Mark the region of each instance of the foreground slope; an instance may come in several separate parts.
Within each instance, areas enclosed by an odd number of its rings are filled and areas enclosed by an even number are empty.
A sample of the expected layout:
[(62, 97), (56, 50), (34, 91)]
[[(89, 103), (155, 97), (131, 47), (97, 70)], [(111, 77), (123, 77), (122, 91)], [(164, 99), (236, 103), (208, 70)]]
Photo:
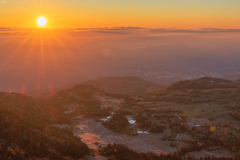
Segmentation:
[(126, 77), (109, 77), (92, 80), (86, 81), (81, 83), (81, 84), (90, 85), (105, 91), (110, 93), (117, 94), (136, 94), (148, 92), (153, 92), (158, 90), (162, 87), (161, 86), (152, 82), (147, 81), (136, 77), (128, 76)]
[(197, 89), (202, 90), (211, 89), (228, 88), (235, 88), (240, 87), (240, 84), (236, 82), (228, 80), (218, 78), (204, 77), (202, 78), (201, 78), (194, 80), (181, 81), (174, 83), (168, 87), (166, 89), (170, 91), (175, 90), (188, 90)]
[(60, 119), (67, 119), (63, 113), (56, 106), (52, 105), (49, 101), (35, 98), (16, 93), (9, 93), (1, 92), (0, 97), (0, 159), (31, 159), (38, 158), (61, 159), (81, 158), (90, 152), (86, 144), (81, 141), (80, 138), (75, 137), (70, 129), (61, 129), (52, 125), (58, 123)]

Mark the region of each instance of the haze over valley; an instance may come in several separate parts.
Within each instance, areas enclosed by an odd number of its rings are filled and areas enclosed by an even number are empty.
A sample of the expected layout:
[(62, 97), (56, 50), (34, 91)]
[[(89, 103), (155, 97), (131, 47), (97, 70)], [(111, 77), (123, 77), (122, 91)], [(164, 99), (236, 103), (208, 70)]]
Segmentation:
[(233, 30), (204, 29), (194, 30), (178, 30), (135, 28), (107, 28), (85, 29), (39, 29), (41, 30), (31, 29), (3, 28), (1, 30), (0, 48), (1, 64), (1, 77), (2, 81), (0, 88), (3, 91), (8, 91), (23, 92), (29, 94), (36, 92), (42, 92), (70, 84), (77, 84), (83, 81), (106, 77), (123, 76), (135, 76), (155, 83), (165, 87), (180, 80), (194, 79), (207, 76), (235, 80), (240, 79), (239, 61), (239, 30)]

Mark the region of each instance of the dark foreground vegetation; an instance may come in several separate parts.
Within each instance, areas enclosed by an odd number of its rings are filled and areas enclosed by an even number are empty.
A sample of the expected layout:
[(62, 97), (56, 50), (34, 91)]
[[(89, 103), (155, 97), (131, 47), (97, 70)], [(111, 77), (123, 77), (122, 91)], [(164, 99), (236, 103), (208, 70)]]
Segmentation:
[(1, 92), (0, 95), (0, 159), (5, 159), (12, 160), (10, 159), (19, 160), (33, 158), (38, 158), (47, 157), (51, 159), (66, 159), (67, 156), (69, 159), (74, 158), (72, 159), (81, 158), (90, 152), (90, 151), (86, 144), (81, 141), (80, 138), (74, 136), (70, 129), (61, 129), (57, 127), (53, 127), (52, 124), (58, 121), (59, 118), (67, 118), (53, 105), (48, 101), (30, 97), (15, 93), (7, 93)]
[(124, 132), (126, 128), (129, 124), (128, 120), (127, 119), (124, 115), (117, 113), (118, 114), (114, 114), (110, 120), (111, 121), (103, 122), (102, 123), (102, 124), (111, 130), (113, 130), (115, 132), (120, 132), (120, 133)]
[(196, 158), (192, 156), (184, 156), (186, 153), (194, 151), (198, 151), (202, 150), (202, 146), (198, 145), (193, 146), (189, 147), (182, 148), (177, 152), (173, 152), (166, 154), (162, 154), (158, 155), (152, 152), (144, 153), (140, 153), (129, 148), (121, 144), (117, 144), (113, 143), (115, 144), (109, 144), (105, 147), (101, 147), (100, 150), (100, 154), (111, 157), (108, 159), (111, 160), (181, 160), (179, 159), (188, 160), (239, 160), (240, 158), (240, 156), (236, 156), (235, 158), (216, 157), (210, 156), (198, 158)]

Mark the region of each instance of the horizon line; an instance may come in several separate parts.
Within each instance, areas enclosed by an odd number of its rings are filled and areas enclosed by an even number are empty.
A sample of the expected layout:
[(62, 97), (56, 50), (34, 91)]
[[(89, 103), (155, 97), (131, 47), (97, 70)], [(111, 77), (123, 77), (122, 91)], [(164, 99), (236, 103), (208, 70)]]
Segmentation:
[(82, 27), (84, 28), (76, 27), (0, 27), (0, 33), (2, 32), (6, 32), (13, 31), (11, 32), (18, 31), (22, 31), (31, 29), (35, 29), (48, 30), (48, 29), (52, 30), (56, 29), (60, 30), (79, 31), (98, 31), (108, 33), (115, 33), (112, 31), (126, 31), (143, 30), (154, 33), (233, 33), (240, 32), (240, 28), (200, 28), (196, 29), (192, 28), (154, 28), (134, 27), (130, 26), (126, 27), (122, 26), (123, 27), (94, 27), (96, 28), (88, 27), (90, 28)]

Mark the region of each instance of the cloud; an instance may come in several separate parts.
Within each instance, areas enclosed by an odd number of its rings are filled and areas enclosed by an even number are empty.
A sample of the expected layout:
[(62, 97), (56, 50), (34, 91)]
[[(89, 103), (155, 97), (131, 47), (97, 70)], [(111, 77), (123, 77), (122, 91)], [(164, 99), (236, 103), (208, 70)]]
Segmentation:
[(203, 28), (199, 29), (150, 29), (150, 32), (159, 33), (234, 33), (239, 32), (240, 34), (240, 29), (229, 29), (213, 28)]
[(31, 28), (18, 28), (4, 27), (0, 27), (0, 33), (13, 33), (18, 32), (27, 31)]
[(169, 33), (187, 33), (200, 33), (240, 33), (240, 29), (230, 29), (214, 28), (210, 28), (192, 29), (169, 29), (165, 28), (153, 29), (149, 28), (131, 27), (118, 27), (114, 28), (76, 28), (66, 29), (69, 30), (81, 32), (87, 32), (107, 34), (111, 34), (128, 35), (137, 35), (150, 34)]
[(9, 27), (0, 27), (0, 31), (8, 31), (13, 29)]
[(134, 32), (139, 31), (146, 29), (147, 28), (135, 27), (117, 27), (113, 28), (69, 28), (71, 29), (67, 28), (66, 28), (67, 30), (80, 31), (84, 32), (85, 31), (89, 31), (101, 33), (114, 34), (129, 34)]
[[(150, 34), (169, 33), (240, 33), (240, 29), (229, 29), (215, 28), (211, 28), (191, 29), (169, 29), (165, 28), (153, 29), (149, 28), (133, 27), (116, 27), (114, 28), (51, 28), (51, 30), (60, 30), (73, 32), (86, 33), (90, 33), (95, 34), (93, 33), (108, 34), (128, 35), (139, 35)], [(31, 31), (33, 30), (38, 28), (18, 28), (4, 27), (0, 27), (0, 33), (6, 33), (25, 32)]]

